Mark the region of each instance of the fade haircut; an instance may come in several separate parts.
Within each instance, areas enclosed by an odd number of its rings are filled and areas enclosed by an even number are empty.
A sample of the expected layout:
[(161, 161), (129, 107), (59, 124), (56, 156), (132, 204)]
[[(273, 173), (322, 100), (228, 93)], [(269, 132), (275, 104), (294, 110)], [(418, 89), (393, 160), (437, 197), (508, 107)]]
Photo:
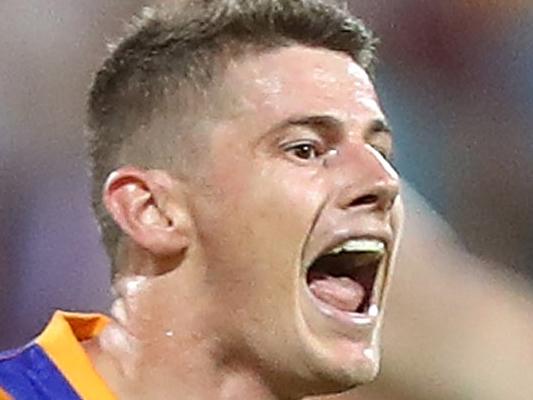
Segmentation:
[[(229, 61), (245, 55), (297, 44), (346, 53), (372, 76), (376, 39), (360, 20), (351, 15), (346, 6), (334, 1), (320, 0), (188, 0), (144, 9), (141, 15), (135, 18), (126, 37), (119, 41), (96, 75), (89, 94), (88, 104), (87, 127), (92, 178), (92, 204), (101, 229), (102, 239), (113, 266), (113, 275), (117, 272), (117, 249), (122, 232), (106, 211), (102, 199), (102, 190), (108, 175), (122, 165), (130, 164), (161, 168), (170, 167), (176, 154), (162, 154), (155, 148), (161, 137), (141, 137), (157, 112), (172, 112), (174, 118), (183, 118), (192, 111), (185, 105), (200, 101), (201, 95), (216, 85)], [(126, 143), (128, 148), (143, 147), (143, 157), (135, 156), (136, 151), (125, 150)], [(173, 96), (172, 110), (164, 109), (163, 104)], [(176, 135), (181, 134), (177, 126)]]

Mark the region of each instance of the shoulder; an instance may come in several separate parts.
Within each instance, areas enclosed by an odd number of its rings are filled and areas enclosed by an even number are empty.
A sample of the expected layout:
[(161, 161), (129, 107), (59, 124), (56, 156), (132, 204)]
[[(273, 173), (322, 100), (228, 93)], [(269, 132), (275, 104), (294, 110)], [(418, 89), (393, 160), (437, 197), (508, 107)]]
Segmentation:
[(97, 376), (81, 343), (98, 335), (108, 322), (108, 318), (99, 314), (88, 314), (70, 313), (58, 311), (54, 315), (42, 333), (34, 340), (24, 347), (0, 353), (0, 400), (8, 399), (12, 400), (40, 399), (47, 400), (114, 399), (104, 382)]
[(80, 399), (73, 390), (65, 378), (43, 349), (35, 342), (33, 342), (19, 349), (11, 350), (4, 352), (0, 354), (0, 400), (9, 399), (19, 400), (32, 399), (55, 399), (76, 400)]

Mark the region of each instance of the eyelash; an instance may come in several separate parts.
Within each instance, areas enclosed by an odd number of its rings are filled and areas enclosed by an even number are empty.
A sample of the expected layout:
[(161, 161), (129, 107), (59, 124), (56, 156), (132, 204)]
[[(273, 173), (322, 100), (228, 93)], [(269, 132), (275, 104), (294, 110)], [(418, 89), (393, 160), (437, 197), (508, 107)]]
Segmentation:
[[(305, 140), (307, 141), (302, 141), (293, 143), (283, 146), (283, 150), (288, 153), (292, 152), (293, 156), (301, 160), (308, 161), (319, 158), (321, 156), (326, 152), (322, 147), (320, 143), (315, 141), (309, 140)], [(298, 156), (295, 152), (300, 149), (303, 149), (304, 147), (308, 147), (310, 151), (313, 151), (313, 154), (308, 157)]]
[[(293, 156), (300, 160), (307, 161), (313, 160), (319, 158), (327, 152), (319, 142), (308, 140), (287, 144), (286, 146), (282, 146), (283, 151), (288, 152), (292, 152)], [(375, 144), (371, 144), (371, 147), (377, 151), (385, 160), (393, 165), (394, 158), (392, 152), (381, 146)], [(314, 155), (307, 157), (302, 157), (295, 154), (294, 152), (305, 147), (310, 147), (310, 150), (314, 150)]]
[(387, 161), (391, 163), (392, 163), (393, 157), (393, 155), (391, 151), (389, 151), (383, 147), (381, 146), (375, 145), (371, 145), (371, 147), (375, 150)]

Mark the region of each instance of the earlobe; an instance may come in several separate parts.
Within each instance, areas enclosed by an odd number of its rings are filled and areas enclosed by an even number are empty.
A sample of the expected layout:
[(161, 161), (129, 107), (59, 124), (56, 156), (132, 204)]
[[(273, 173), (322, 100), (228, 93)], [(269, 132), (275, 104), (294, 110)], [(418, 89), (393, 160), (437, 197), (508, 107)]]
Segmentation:
[(185, 204), (179, 204), (179, 197), (173, 193), (174, 186), (170, 177), (163, 171), (147, 171), (132, 167), (123, 167), (111, 173), (104, 188), (103, 197), (104, 203), (109, 213), (117, 224), (136, 244), (156, 257), (168, 258), (182, 253), (189, 245), (189, 219)]

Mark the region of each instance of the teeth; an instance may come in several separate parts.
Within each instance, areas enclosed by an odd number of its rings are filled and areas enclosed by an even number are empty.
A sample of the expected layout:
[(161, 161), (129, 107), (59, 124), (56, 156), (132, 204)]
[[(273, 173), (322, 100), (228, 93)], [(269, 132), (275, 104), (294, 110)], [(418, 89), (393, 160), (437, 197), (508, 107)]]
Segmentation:
[(370, 239), (353, 239), (345, 242), (339, 246), (330, 251), (328, 254), (338, 254), (342, 252), (356, 252), (379, 253), (383, 253), (385, 250), (385, 246), (383, 242), (378, 240)]

